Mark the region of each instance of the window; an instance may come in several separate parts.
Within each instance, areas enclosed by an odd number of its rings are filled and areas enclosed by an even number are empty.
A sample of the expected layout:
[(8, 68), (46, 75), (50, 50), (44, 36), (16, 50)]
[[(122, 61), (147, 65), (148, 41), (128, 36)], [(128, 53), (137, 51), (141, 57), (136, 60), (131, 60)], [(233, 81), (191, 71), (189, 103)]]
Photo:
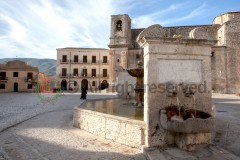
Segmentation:
[(118, 62), (121, 60), (117, 59), (117, 63)]
[(92, 86), (96, 86), (96, 82), (94, 81), (92, 81)]
[(136, 59), (139, 59), (140, 58), (140, 54), (136, 54)]
[(5, 84), (0, 84), (0, 89), (5, 89)]
[(86, 77), (87, 75), (87, 69), (83, 69), (83, 75), (82, 76)]
[(103, 69), (103, 77), (107, 77), (107, 69)]
[(103, 63), (107, 63), (107, 56), (103, 56)]
[(78, 85), (77, 81), (74, 81), (74, 86), (77, 86)]
[(122, 21), (120, 20), (118, 20), (116, 24), (116, 31), (122, 31)]
[(67, 55), (62, 55), (62, 62), (67, 62)]
[(92, 77), (96, 77), (96, 69), (92, 69)]
[(67, 68), (62, 68), (62, 76), (67, 76)]
[(6, 72), (0, 72), (0, 80), (6, 80)]
[(32, 89), (32, 84), (28, 84), (28, 89)]
[(18, 72), (13, 72), (13, 77), (18, 77)]
[(78, 76), (78, 69), (76, 68), (74, 68), (73, 73), (74, 71), (73, 76)]
[(83, 56), (83, 63), (87, 63), (87, 56)]
[(33, 79), (33, 73), (32, 72), (28, 72), (27, 75), (27, 79)]
[(92, 63), (96, 63), (96, 56), (92, 56)]
[(78, 55), (74, 55), (74, 62), (78, 62)]

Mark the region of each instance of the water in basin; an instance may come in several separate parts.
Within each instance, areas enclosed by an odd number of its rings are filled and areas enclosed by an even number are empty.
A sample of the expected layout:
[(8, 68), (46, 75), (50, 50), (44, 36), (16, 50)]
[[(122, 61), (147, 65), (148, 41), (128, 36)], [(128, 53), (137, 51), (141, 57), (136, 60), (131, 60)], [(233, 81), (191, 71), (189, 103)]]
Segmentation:
[(109, 99), (105, 100), (101, 100), (87, 101), (78, 107), (85, 109), (99, 112), (114, 115), (124, 117), (137, 120), (143, 120), (143, 107), (134, 107), (134, 105), (126, 99)]

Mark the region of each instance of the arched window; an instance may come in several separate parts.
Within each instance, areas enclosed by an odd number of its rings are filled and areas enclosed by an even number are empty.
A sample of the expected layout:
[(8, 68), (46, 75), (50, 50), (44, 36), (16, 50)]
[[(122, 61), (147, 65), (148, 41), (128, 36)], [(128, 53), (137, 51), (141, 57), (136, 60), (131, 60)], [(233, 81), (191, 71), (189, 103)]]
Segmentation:
[(118, 20), (116, 24), (116, 31), (122, 31), (122, 21), (120, 20)]

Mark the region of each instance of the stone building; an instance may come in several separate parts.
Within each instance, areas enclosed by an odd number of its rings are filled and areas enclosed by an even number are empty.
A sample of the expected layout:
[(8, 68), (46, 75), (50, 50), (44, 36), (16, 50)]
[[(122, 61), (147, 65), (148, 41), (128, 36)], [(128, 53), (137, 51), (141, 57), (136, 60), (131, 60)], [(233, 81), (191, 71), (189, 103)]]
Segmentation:
[(0, 92), (33, 92), (34, 90), (34, 85), (37, 81), (38, 79), (38, 75), (39, 71), (37, 67), (33, 67), (29, 65), (28, 65), (24, 62), (17, 60), (13, 60), (15, 61), (9, 61), (5, 64), (0, 64)]
[[(208, 40), (216, 40), (216, 43), (212, 47), (212, 91), (220, 93), (240, 93), (240, 63), (238, 63), (240, 59), (240, 12), (229, 12), (218, 16), (213, 20), (213, 24), (207, 25), (185, 26), (163, 27), (165, 36), (167, 38), (177, 38), (186, 39), (190, 37), (189, 32), (195, 32), (200, 33), (197, 38), (200, 39), (206, 35), (208, 35)], [(145, 29), (131, 29), (131, 19), (126, 15), (113, 15), (111, 18), (111, 33), (109, 46), (110, 58), (110, 81), (111, 85), (116, 85), (117, 81), (118, 73), (119, 68), (127, 69), (136, 66), (136, 63), (141, 56), (142, 51), (139, 46), (136, 42), (136, 37)]]
[(107, 88), (108, 87), (109, 77), (109, 52), (107, 49), (95, 48), (60, 48), (58, 49), (57, 50), (57, 69), (56, 74), (57, 72), (57, 78), (60, 82), (63, 90), (69, 89), (71, 90), (78, 89), (84, 86), (85, 86), (89, 89), (98, 89), (99, 87), (103, 88)]
[[(57, 49), (58, 54), (57, 57), (58, 61), (57, 70), (58, 75), (63, 84), (67, 81), (75, 79), (79, 84), (84, 79), (85, 82), (89, 81), (93, 84), (99, 81), (107, 80), (110, 87), (116, 88), (117, 85), (121, 84), (123, 85), (127, 83), (126, 85), (135, 84), (135, 79), (128, 75), (126, 69), (136, 67), (138, 61), (143, 61), (143, 51), (136, 41), (137, 36), (146, 28), (132, 29), (131, 26), (131, 18), (126, 14), (121, 15), (111, 15), (111, 21), (110, 34), (109, 49), (92, 49), (70, 48)], [(197, 38), (192, 36), (197, 36), (198, 39), (205, 38), (209, 40), (215, 40), (215, 44), (212, 47), (212, 89), (214, 92), (225, 93), (240, 93), (240, 63), (238, 63), (240, 59), (240, 12), (229, 12), (218, 16), (213, 20), (213, 24), (205, 25), (181, 26), (167, 27), (163, 27), (165, 38), (173, 38), (180, 39)], [(107, 77), (91, 78), (91, 75), (87, 77), (82, 77), (84, 72), (84, 67), (89, 68), (88, 70), (96, 69), (96, 74), (103, 74), (101, 69), (107, 69)], [(107, 56), (108, 63), (104, 66), (98, 65), (89, 61), (94, 54), (95, 54), (97, 60), (102, 61), (102, 59), (99, 59), (98, 52)], [(81, 58), (84, 56), (89, 57), (86, 65), (81, 62), (74, 62), (74, 56), (77, 56)], [(76, 68), (75, 72), (78, 73), (78, 78), (74, 78), (74, 67)], [(66, 58), (67, 62), (62, 62), (62, 61), (64, 55), (69, 58)], [(129, 91), (125, 87), (125, 94)]]

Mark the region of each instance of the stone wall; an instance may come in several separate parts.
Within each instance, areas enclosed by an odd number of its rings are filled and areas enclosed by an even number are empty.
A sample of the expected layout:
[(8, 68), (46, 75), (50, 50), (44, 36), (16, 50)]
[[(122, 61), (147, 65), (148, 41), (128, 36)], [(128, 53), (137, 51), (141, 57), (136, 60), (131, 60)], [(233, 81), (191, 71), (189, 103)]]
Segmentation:
[(240, 12), (227, 12), (229, 13), (225, 13), (218, 16), (214, 19), (213, 24), (218, 24), (222, 25), (228, 21), (229, 21), (235, 18), (239, 18), (240, 16)]
[(240, 20), (235, 18), (233, 20), (228, 22), (224, 24), (226, 27), (225, 34), (227, 47), (228, 61), (227, 68), (229, 69), (228, 86), (228, 93), (240, 93), (240, 63), (239, 65), (240, 57)]
[(119, 143), (140, 149), (142, 149), (142, 147), (145, 143), (145, 123), (142, 121), (134, 120), (122, 117), (110, 115), (93, 111), (83, 109), (76, 107), (75, 106), (73, 118), (75, 127), (85, 130), (101, 138), (112, 140)]
[(214, 38), (212, 39), (217, 39), (217, 29), (221, 26), (219, 25), (199, 25), (197, 26), (184, 26), (168, 27), (163, 27), (165, 31), (165, 37), (172, 38), (173, 38), (174, 35), (182, 35), (184, 39), (188, 39), (189, 37), (189, 35), (190, 31), (194, 29), (195, 28), (199, 28), (199, 27), (203, 29), (212, 37)]
[(216, 46), (214, 47), (213, 47), (211, 59), (212, 77), (212, 89), (214, 92), (221, 93), (227, 93), (227, 85), (228, 81), (227, 79), (228, 75), (227, 64), (227, 58), (228, 60), (226, 48), (225, 46)]
[(136, 41), (137, 37), (144, 29), (145, 28), (141, 28), (137, 29), (131, 29), (131, 34), (132, 48), (136, 49), (140, 49), (140, 47), (138, 43)]
[[(169, 144), (175, 143), (179, 145), (179, 147), (184, 148), (180, 142), (175, 139), (175, 135), (162, 127), (160, 123), (160, 111), (165, 108), (172, 105), (178, 106), (178, 100), (181, 107), (192, 109), (196, 109), (212, 114), (211, 88), (212, 90), (211, 81), (211, 61), (210, 57), (212, 51), (211, 46), (216, 42), (207, 40), (193, 39), (160, 38), (153, 34), (162, 30), (161, 27), (157, 28), (149, 27), (150, 36), (148, 35), (138, 41), (144, 49), (144, 83), (145, 87), (144, 102), (144, 120), (147, 124), (146, 145), (147, 147), (163, 146)], [(199, 89), (195, 94), (195, 101), (190, 97), (185, 96), (181, 97), (177, 100), (175, 96), (168, 96), (169, 89), (163, 90), (160, 84), (166, 84), (169, 82), (172, 84), (179, 84), (180, 82), (189, 83), (194, 83), (198, 85)], [(204, 133), (200, 133), (200, 137), (204, 137)], [(197, 135), (194, 135), (195, 139), (198, 139)], [(193, 146), (198, 143), (192, 143)], [(201, 89), (205, 85), (204, 90)], [(188, 145), (186, 142), (184, 145)]]

